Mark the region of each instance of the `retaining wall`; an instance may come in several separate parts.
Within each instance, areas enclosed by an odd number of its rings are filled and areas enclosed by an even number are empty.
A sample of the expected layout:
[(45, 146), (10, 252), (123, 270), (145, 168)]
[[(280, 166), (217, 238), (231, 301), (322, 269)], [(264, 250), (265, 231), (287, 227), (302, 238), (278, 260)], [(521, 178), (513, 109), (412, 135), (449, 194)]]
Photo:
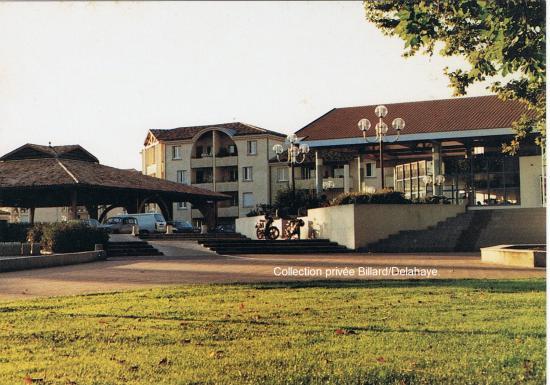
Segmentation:
[[(459, 205), (425, 204), (369, 204), (357, 205), (351, 204), (337, 206), (309, 209), (307, 217), (302, 217), (305, 223), (301, 231), (301, 238), (306, 238), (314, 232), (316, 238), (325, 238), (351, 249), (357, 249), (385, 238), (400, 231), (407, 230), (421, 230), (465, 211), (465, 206)], [(252, 239), (256, 238), (255, 224), (264, 216), (255, 217), (240, 218), (236, 219), (236, 231)], [(281, 220), (276, 220), (274, 225), (280, 228)]]
[(105, 259), (106, 255), (105, 251), (89, 251), (85, 252), (34, 256), (25, 256), (0, 258), (0, 272), (14, 271), (59, 266), (77, 264), (96, 261)]

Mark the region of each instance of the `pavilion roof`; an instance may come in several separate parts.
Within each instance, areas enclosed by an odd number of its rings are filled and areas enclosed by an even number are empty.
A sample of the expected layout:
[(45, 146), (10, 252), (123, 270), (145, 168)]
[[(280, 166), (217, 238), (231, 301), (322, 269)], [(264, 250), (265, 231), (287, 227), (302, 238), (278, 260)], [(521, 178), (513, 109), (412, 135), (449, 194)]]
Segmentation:
[[(49, 151), (47, 146), (25, 145), (0, 158), (0, 189), (11, 188), (17, 188), (75, 186), (107, 188), (113, 189), (142, 190), (149, 193), (154, 192), (176, 194), (181, 194), (182, 199), (185, 195), (214, 200), (223, 200), (228, 196), (216, 192), (166, 180), (144, 175), (137, 171), (120, 169), (103, 165), (93, 161), (94, 157), (91, 153), (87, 160), (72, 159), (59, 156), (47, 156), (54, 153)], [(86, 151), (81, 146), (61, 146), (70, 152), (76, 149)], [(27, 150), (38, 148), (38, 154), (33, 158), (26, 158), (31, 153)], [(22, 154), (17, 154), (19, 149)]]

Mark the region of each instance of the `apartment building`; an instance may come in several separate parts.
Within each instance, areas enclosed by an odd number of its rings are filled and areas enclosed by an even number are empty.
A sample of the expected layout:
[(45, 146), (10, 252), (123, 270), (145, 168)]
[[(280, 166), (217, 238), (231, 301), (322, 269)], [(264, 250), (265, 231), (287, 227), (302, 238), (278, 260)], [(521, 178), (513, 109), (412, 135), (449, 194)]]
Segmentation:
[[(235, 218), (244, 216), (258, 204), (271, 203), (271, 181), (269, 159), (274, 158), (273, 145), (284, 142), (285, 135), (248, 124), (237, 122), (230, 123), (167, 129), (152, 129), (147, 134), (142, 151), (142, 169), (144, 174), (223, 193), (232, 197), (230, 201), (218, 202), (218, 224), (233, 223)], [(173, 206), (174, 219), (187, 220), (195, 224), (201, 224), (202, 214), (186, 202), (179, 202)]]

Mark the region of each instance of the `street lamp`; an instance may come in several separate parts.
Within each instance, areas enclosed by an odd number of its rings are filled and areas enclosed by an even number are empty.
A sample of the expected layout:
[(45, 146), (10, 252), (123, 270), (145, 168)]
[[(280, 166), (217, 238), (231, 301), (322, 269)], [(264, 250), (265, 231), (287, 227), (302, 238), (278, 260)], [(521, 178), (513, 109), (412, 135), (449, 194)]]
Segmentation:
[(278, 160), (280, 161), (280, 157), (287, 149), (287, 162), (291, 168), (291, 175), (292, 187), (293, 195), (295, 195), (295, 181), (294, 166), (302, 163), (305, 161), (306, 155), (309, 151), (309, 145), (304, 143), (300, 144), (298, 138), (296, 134), (289, 134), (286, 138), (284, 145), (278, 144), (274, 145), (273, 148)]
[[(379, 154), (381, 174), (381, 186), (383, 190), (385, 186), (383, 147), (385, 137), (388, 131), (389, 127), (382, 119), (387, 115), (388, 111), (387, 107), (383, 105), (380, 105), (375, 108), (375, 114), (379, 119), (379, 120), (375, 127), (376, 140), (371, 143), (379, 142)], [(397, 136), (392, 142), (398, 141), (401, 132), (405, 126), (405, 122), (403, 119), (398, 117), (392, 121), (392, 128), (397, 132)], [(369, 120), (365, 118), (358, 121), (358, 128), (362, 131), (364, 139), (368, 142), (367, 131), (371, 128), (371, 124)]]
[[(423, 181), (426, 186), (433, 183), (435, 186), (439, 186), (438, 187), (443, 185), (445, 181), (445, 176), (440, 174), (438, 175), (436, 175), (435, 178), (430, 175), (426, 175), (423, 177)], [(434, 190), (434, 194), (435, 196), (435, 192)]]

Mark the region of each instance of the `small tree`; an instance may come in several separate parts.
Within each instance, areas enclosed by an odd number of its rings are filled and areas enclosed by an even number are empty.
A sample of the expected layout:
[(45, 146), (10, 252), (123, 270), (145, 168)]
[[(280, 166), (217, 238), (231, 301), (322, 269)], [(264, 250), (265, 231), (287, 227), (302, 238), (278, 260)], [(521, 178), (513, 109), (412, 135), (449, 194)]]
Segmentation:
[(496, 0), (492, 1), (470, 0), (436, 1), (390, 0), (364, 1), (367, 20), (373, 23), (386, 34), (397, 36), (405, 41), (405, 49), (404, 56), (411, 56), (419, 52), (432, 55), (438, 43), (442, 43), (443, 47), (439, 53), (443, 56), (463, 56), (471, 66), (468, 70), (459, 69), (454, 71), (445, 70), (456, 95), (465, 95), (468, 87), (473, 83), (490, 80), (489, 90), (498, 94), (500, 98), (518, 100), (527, 106), (528, 112), (512, 125), (516, 133), (514, 139), (509, 143), (503, 144), (503, 151), (512, 154), (516, 153), (522, 140), (531, 132), (537, 132), (536, 143), (543, 147), (545, 140), (545, 1), (540, 0)]
[(320, 200), (313, 194), (306, 190), (297, 190), (294, 192), (289, 188), (283, 190), (279, 190), (276, 195), (274, 204), (274, 208), (276, 208), (282, 216), (298, 214), (298, 210), (302, 208), (306, 209), (320, 207)]

